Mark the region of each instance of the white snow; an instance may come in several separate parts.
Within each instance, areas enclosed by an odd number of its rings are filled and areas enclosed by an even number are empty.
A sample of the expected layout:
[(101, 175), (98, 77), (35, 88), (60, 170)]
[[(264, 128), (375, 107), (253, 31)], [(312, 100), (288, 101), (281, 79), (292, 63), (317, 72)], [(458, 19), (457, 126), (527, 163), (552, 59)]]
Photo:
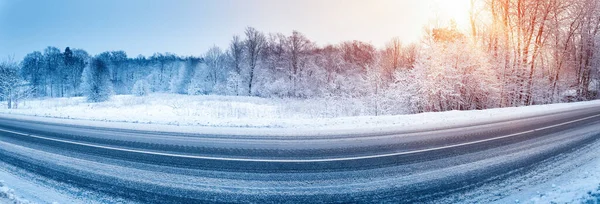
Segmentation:
[(0, 180), (0, 203), (7, 203), (22, 204), (26, 204), (33, 203), (23, 198), (16, 195), (15, 196), (14, 190), (4, 185), (4, 180)]
[[(194, 96), (170, 94), (153, 94), (145, 97), (138, 97), (127, 95), (114, 96), (110, 101), (99, 103), (87, 103), (84, 98), (57, 98), (42, 100), (33, 100), (21, 102), (18, 109), (0, 108), (0, 114), (4, 117), (62, 123), (142, 130), (159, 130), (163, 131), (237, 135), (241, 132), (246, 135), (310, 135), (379, 133), (405, 131), (415, 131), (436, 128), (444, 128), (511, 120), (539, 115), (555, 113), (593, 107), (600, 107), (600, 101), (557, 104), (468, 111), (456, 111), (402, 115), (368, 116), (369, 113), (361, 112), (359, 107), (340, 105), (340, 101), (316, 100), (268, 99), (252, 97), (220, 96)], [(58, 120), (55, 118), (70, 119), (80, 120)], [(244, 127), (244, 131), (240, 131), (238, 127)], [(41, 116), (45, 117), (29, 117), (27, 116)]]
[[(6, 172), (0, 169), (0, 203), (28, 204), (39, 203), (59, 203), (57, 202), (47, 202), (50, 201), (60, 200), (67, 201), (67, 200), (76, 201), (72, 198), (68, 198), (61, 193), (58, 193), (57, 191), (50, 188), (45, 188), (33, 183), (32, 181), (27, 181), (23, 179)], [(13, 186), (7, 186), (9, 185), (15, 185), (18, 189), (16, 192)]]
[(26, 171), (4, 163), (0, 162), (0, 203), (22, 204), (32, 204), (36, 203), (45, 204), (55, 204), (64, 203), (75, 204), (84, 203), (89, 204), (112, 203), (134, 203), (120, 199), (115, 199), (106, 195), (77, 187), (67, 184), (57, 182)]
[(537, 184), (523, 186), (524, 190), (499, 201), (501, 203), (515, 199), (520, 199), (522, 203), (572, 203), (600, 203), (600, 158), (596, 155), (600, 155), (600, 147), (596, 146), (581, 157), (594, 157), (591, 159), (581, 163), (574, 161), (578, 159), (569, 159), (572, 160), (565, 165), (577, 165), (570, 170), (559, 175), (544, 182)]

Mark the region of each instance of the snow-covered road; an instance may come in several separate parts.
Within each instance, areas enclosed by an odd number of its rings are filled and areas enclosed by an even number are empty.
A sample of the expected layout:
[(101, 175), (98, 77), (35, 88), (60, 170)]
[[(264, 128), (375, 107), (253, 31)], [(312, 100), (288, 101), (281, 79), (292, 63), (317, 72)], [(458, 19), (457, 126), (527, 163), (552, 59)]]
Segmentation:
[[(80, 188), (125, 199), (148, 202), (277, 202), (385, 202), (446, 201), (457, 202), (464, 201), (487, 202), (502, 199), (526, 200), (530, 194), (518, 195), (519, 191), (506, 187), (506, 193), (486, 193), (480, 190), (492, 186), (515, 186), (533, 173), (541, 176), (537, 183), (554, 179), (556, 174), (540, 174), (558, 169), (574, 169), (596, 159), (592, 150), (598, 149), (600, 136), (600, 108), (592, 106), (583, 106), (570, 110), (551, 113), (546, 112), (514, 120), (485, 123), (476, 120), (473, 125), (464, 124), (460, 127), (414, 131), (399, 130), (394, 132), (388, 129), (364, 135), (334, 133), (312, 136), (303, 134), (293, 135), (225, 135), (157, 132), (81, 126), (6, 118), (0, 120), (0, 161), (5, 169), (17, 169)], [(77, 197), (85, 202), (85, 196)]]

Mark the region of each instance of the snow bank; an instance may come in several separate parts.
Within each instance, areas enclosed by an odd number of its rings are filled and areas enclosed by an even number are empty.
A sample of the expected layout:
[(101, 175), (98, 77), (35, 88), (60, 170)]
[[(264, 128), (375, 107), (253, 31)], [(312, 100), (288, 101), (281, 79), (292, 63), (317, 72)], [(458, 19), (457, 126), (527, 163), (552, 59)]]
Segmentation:
[[(127, 95), (114, 96), (110, 101), (99, 103), (89, 103), (83, 98), (59, 98), (25, 101), (19, 104), (19, 109), (0, 109), (0, 116), (18, 119), (35, 120), (80, 125), (89, 125), (113, 128), (124, 128), (140, 130), (214, 134), (229, 134), (236, 135), (242, 132), (246, 135), (259, 134), (264, 136), (269, 134), (286, 135), (360, 134), (376, 132), (381, 133), (385, 132), (414, 131), (435, 128), (445, 128), (504, 121), (593, 107), (600, 107), (600, 101), (594, 101), (571, 103), (466, 111), (456, 111), (402, 115), (369, 116), (367, 112), (353, 111), (355, 116), (333, 117), (344, 114), (330, 114), (334, 112), (344, 112), (338, 104), (342, 102), (319, 100), (269, 99), (251, 97), (221, 96), (194, 96), (170, 94), (153, 94), (145, 97), (138, 97)], [(71, 119), (79, 120), (59, 120), (55, 118)], [(238, 127), (244, 127), (244, 131), (239, 131)], [(44, 118), (27, 116), (43, 116)]]
[[(540, 183), (533, 181), (525, 180), (525, 186), (520, 186), (518, 191), (513, 194), (499, 200), (493, 203), (531, 203), (535, 204), (558, 203), (589, 203), (591, 204), (600, 203), (600, 157), (596, 156), (600, 154), (599, 141), (591, 145), (593, 146), (586, 147), (580, 152), (573, 155), (569, 155), (565, 158), (566, 162), (553, 163), (548, 172), (532, 172), (538, 176), (549, 178)], [(566, 167), (567, 171), (559, 170)], [(557, 169), (557, 172), (552, 172)]]
[(20, 197), (15, 194), (14, 190), (4, 185), (4, 181), (2, 180), (0, 180), (0, 203), (4, 203), (23, 204), (33, 204), (33, 202), (31, 202), (25, 199)]
[[(551, 180), (540, 186), (533, 188), (539, 188), (529, 201), (531, 203), (600, 203), (600, 158), (596, 158), (590, 162), (579, 167), (569, 172)], [(600, 154), (600, 150), (589, 152), (589, 154), (596, 155)]]
[(133, 203), (123, 199), (111, 197), (102, 193), (55, 181), (13, 166), (0, 162), (0, 204), (27, 204), (34, 203), (53, 204), (64, 203), (68, 204), (75, 203), (97, 204), (104, 203)]

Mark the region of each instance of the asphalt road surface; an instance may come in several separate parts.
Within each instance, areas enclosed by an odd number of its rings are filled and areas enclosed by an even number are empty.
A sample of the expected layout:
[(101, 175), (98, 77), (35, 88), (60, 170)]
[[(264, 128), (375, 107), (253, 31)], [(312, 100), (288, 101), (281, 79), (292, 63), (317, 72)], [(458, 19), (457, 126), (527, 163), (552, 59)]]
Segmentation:
[(0, 118), (0, 162), (51, 179), (113, 196), (146, 203), (222, 203), (241, 202), (266, 203), (331, 203), (390, 202), (398, 203), (429, 202), (498, 181), (526, 171), (558, 155), (568, 153), (600, 139), (600, 107), (590, 107), (574, 111), (543, 115), (522, 119), (446, 129), (433, 129), (428, 131), (388, 133), (383, 134), (308, 136), (257, 136), (189, 134), (140, 131), (69, 125)]

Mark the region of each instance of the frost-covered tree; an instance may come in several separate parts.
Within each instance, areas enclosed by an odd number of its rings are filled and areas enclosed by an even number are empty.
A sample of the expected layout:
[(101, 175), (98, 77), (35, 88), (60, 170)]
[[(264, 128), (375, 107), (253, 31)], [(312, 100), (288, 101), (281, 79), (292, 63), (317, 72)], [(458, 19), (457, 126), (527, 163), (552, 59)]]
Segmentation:
[(387, 43), (385, 49), (383, 50), (381, 64), (383, 72), (384, 79), (389, 80), (393, 80), (394, 72), (402, 66), (402, 54), (403, 48), (401, 42), (399, 38), (394, 38)]
[(131, 92), (136, 96), (146, 96), (151, 93), (150, 85), (146, 80), (142, 79), (137, 81), (136, 82), (133, 87)]
[(286, 46), (288, 37), (280, 33), (272, 33), (269, 34), (264, 46), (261, 56), (261, 80), (257, 80), (256, 86), (261, 96), (289, 96), (293, 91), (291, 86), (292, 82), (291, 68), (288, 54), (289, 54), (288, 50)]
[(82, 74), (84, 69), (89, 61), (90, 56), (85, 50), (79, 49), (73, 49), (72, 61), (70, 62), (69, 67), (70, 72), (67, 79), (71, 91), (70, 96), (80, 96), (82, 95), (80, 87), (82, 82)]
[(49, 90), (49, 97), (61, 97), (63, 94), (61, 88), (64, 80), (61, 73), (63, 73), (65, 68), (64, 63), (64, 57), (59, 48), (53, 47), (47, 47), (44, 51), (44, 63), (45, 75), (44, 79), (46, 85)]
[(443, 42), (437, 41), (433, 42), (423, 52), (417, 60), (415, 66), (408, 76), (404, 75), (413, 81), (409, 84), (404, 84), (409, 87), (402, 91), (410, 90), (415, 92), (413, 96), (410, 96), (411, 100), (416, 100), (418, 105), (410, 112), (423, 112), (457, 110), (467, 110), (493, 108), (499, 106), (499, 89), (498, 76), (494, 68), (489, 62), (488, 55), (480, 51), (478, 47), (464, 41), (458, 40), (456, 41)]
[(172, 53), (155, 53), (150, 59), (151, 63), (150, 63), (153, 68), (151, 73), (148, 77), (149, 82), (152, 86), (153, 92), (168, 92), (170, 87), (172, 89), (173, 80), (177, 78), (179, 69), (181, 67), (185, 60), (178, 56)]
[(126, 84), (126, 74), (127, 68), (126, 64), (128, 59), (125, 51), (109, 51), (99, 54), (97, 57), (103, 61), (109, 70), (110, 74), (110, 80), (113, 86), (113, 88), (116, 94), (125, 94), (129, 91), (129, 87)]
[(297, 84), (304, 79), (301, 79), (309, 76), (303, 75), (310, 63), (311, 57), (310, 57), (314, 48), (314, 44), (305, 36), (301, 33), (297, 31), (293, 31), (291, 36), (287, 38), (285, 45), (287, 53), (287, 58), (289, 66), (289, 75), (292, 82), (292, 91), (297, 93), (293, 95), (304, 95), (302, 94), (298, 94), (299, 90), (303, 90), (303, 87)]
[(44, 57), (40, 51), (36, 51), (26, 55), (20, 64), (21, 67), (20, 74), (22, 78), (30, 82), (31, 86), (34, 90), (33, 97), (42, 97), (46, 96), (45, 88), (46, 84), (45, 85), (47, 73), (44, 62)]
[(190, 84), (188, 88), (188, 94), (193, 95), (205, 95), (213, 93), (214, 86), (214, 82), (211, 78), (210, 76), (211, 72), (206, 63), (200, 63), (195, 74), (192, 78)]
[(263, 33), (251, 27), (247, 27), (245, 32), (246, 36), (246, 40), (244, 44), (246, 49), (246, 53), (248, 57), (249, 76), (248, 89), (248, 95), (252, 95), (253, 91), (252, 87), (253, 85), (253, 81), (255, 77), (255, 70), (263, 50), (266, 39)]
[(335, 80), (339, 74), (343, 72), (344, 64), (345, 64), (342, 51), (336, 46), (328, 45), (322, 48), (314, 50), (314, 58), (316, 66), (320, 67), (325, 73), (326, 82), (324, 88), (323, 88), (328, 95), (336, 94), (339, 87), (335, 86), (336, 82)]
[(22, 67), (20, 74), (24, 80), (28, 81), (34, 90), (33, 95), (36, 97), (43, 97), (47, 96), (56, 97), (73, 96), (82, 95), (78, 92), (81, 81), (81, 74), (85, 66), (89, 56), (84, 50), (67, 48), (62, 54), (59, 49), (54, 47), (49, 47), (44, 50), (44, 53), (38, 51), (27, 54), (19, 65)]
[(226, 79), (228, 71), (226, 68), (226, 56), (219, 47), (214, 46), (208, 50), (204, 56), (204, 62), (206, 66), (206, 70), (207, 72), (206, 76), (210, 82), (211, 86), (213, 86), (209, 88), (212, 89), (218, 84), (223, 83)]
[(185, 64), (184, 62), (180, 67), (178, 76), (174, 81), (171, 86), (171, 91), (175, 93), (182, 94), (188, 94), (188, 92), (189, 86), (192, 81), (193, 76), (194, 77), (199, 64), (204, 60), (200, 58), (191, 57), (187, 57)]
[(352, 67), (347, 67), (354, 71), (359, 72), (366, 73), (368, 67), (372, 65), (375, 61), (376, 55), (376, 48), (372, 44), (364, 42), (358, 41), (351, 41), (342, 43), (340, 47), (343, 52), (343, 57), (345, 61)]
[(231, 71), (229, 74), (226, 82), (225, 87), (222, 93), (226, 95), (232, 95), (237, 96), (242, 95), (246, 92), (242, 91), (244, 90), (244, 82), (242, 77), (236, 72)]
[(234, 36), (230, 44), (229, 51), (228, 55), (230, 59), (230, 64), (233, 70), (239, 75), (241, 75), (242, 71), (242, 65), (244, 58), (244, 42), (240, 40), (240, 37), (236, 35), (237, 36)]
[(20, 84), (19, 72), (19, 68), (16, 63), (10, 62), (0, 62), (0, 99), (7, 101), (7, 108), (10, 109), (13, 107), (14, 96), (17, 88)]
[[(226, 50), (214, 46), (202, 56), (206, 61), (196, 63), (174, 54), (156, 54), (151, 57), (128, 58), (124, 52), (105, 52), (99, 56), (109, 71), (109, 83), (117, 94), (130, 94), (136, 82), (146, 80), (150, 85), (152, 92), (168, 92), (182, 94), (203, 94), (248, 95), (263, 97), (284, 97), (310, 99), (330, 99), (344, 102), (334, 109), (348, 111), (344, 115), (412, 113), (430, 111), (464, 110), (549, 103), (553, 102), (587, 100), (598, 97), (600, 89), (600, 32), (600, 3), (596, 0), (541, 1), (527, 0), (472, 0), (470, 22), (473, 27), (468, 35), (451, 22), (447, 25), (440, 21), (438, 27), (429, 29), (418, 43), (403, 44), (395, 38), (381, 50), (367, 42), (351, 41), (321, 46), (313, 43), (309, 38), (296, 31), (288, 35), (277, 33), (264, 34), (249, 26), (245, 31), (245, 39), (235, 36)], [(73, 48), (62, 52), (58, 48), (48, 47), (42, 52), (29, 53), (21, 63), (21, 75), (36, 91), (36, 97), (56, 97), (78, 95), (84, 90), (79, 77), (88, 55)]]
[(93, 102), (101, 102), (109, 100), (111, 95), (113, 95), (112, 84), (110, 80), (110, 72), (105, 62), (99, 58), (95, 58), (91, 60), (90, 65), (85, 68), (83, 74), (83, 87), (82, 85), (84, 95), (86, 96), (88, 101)]

